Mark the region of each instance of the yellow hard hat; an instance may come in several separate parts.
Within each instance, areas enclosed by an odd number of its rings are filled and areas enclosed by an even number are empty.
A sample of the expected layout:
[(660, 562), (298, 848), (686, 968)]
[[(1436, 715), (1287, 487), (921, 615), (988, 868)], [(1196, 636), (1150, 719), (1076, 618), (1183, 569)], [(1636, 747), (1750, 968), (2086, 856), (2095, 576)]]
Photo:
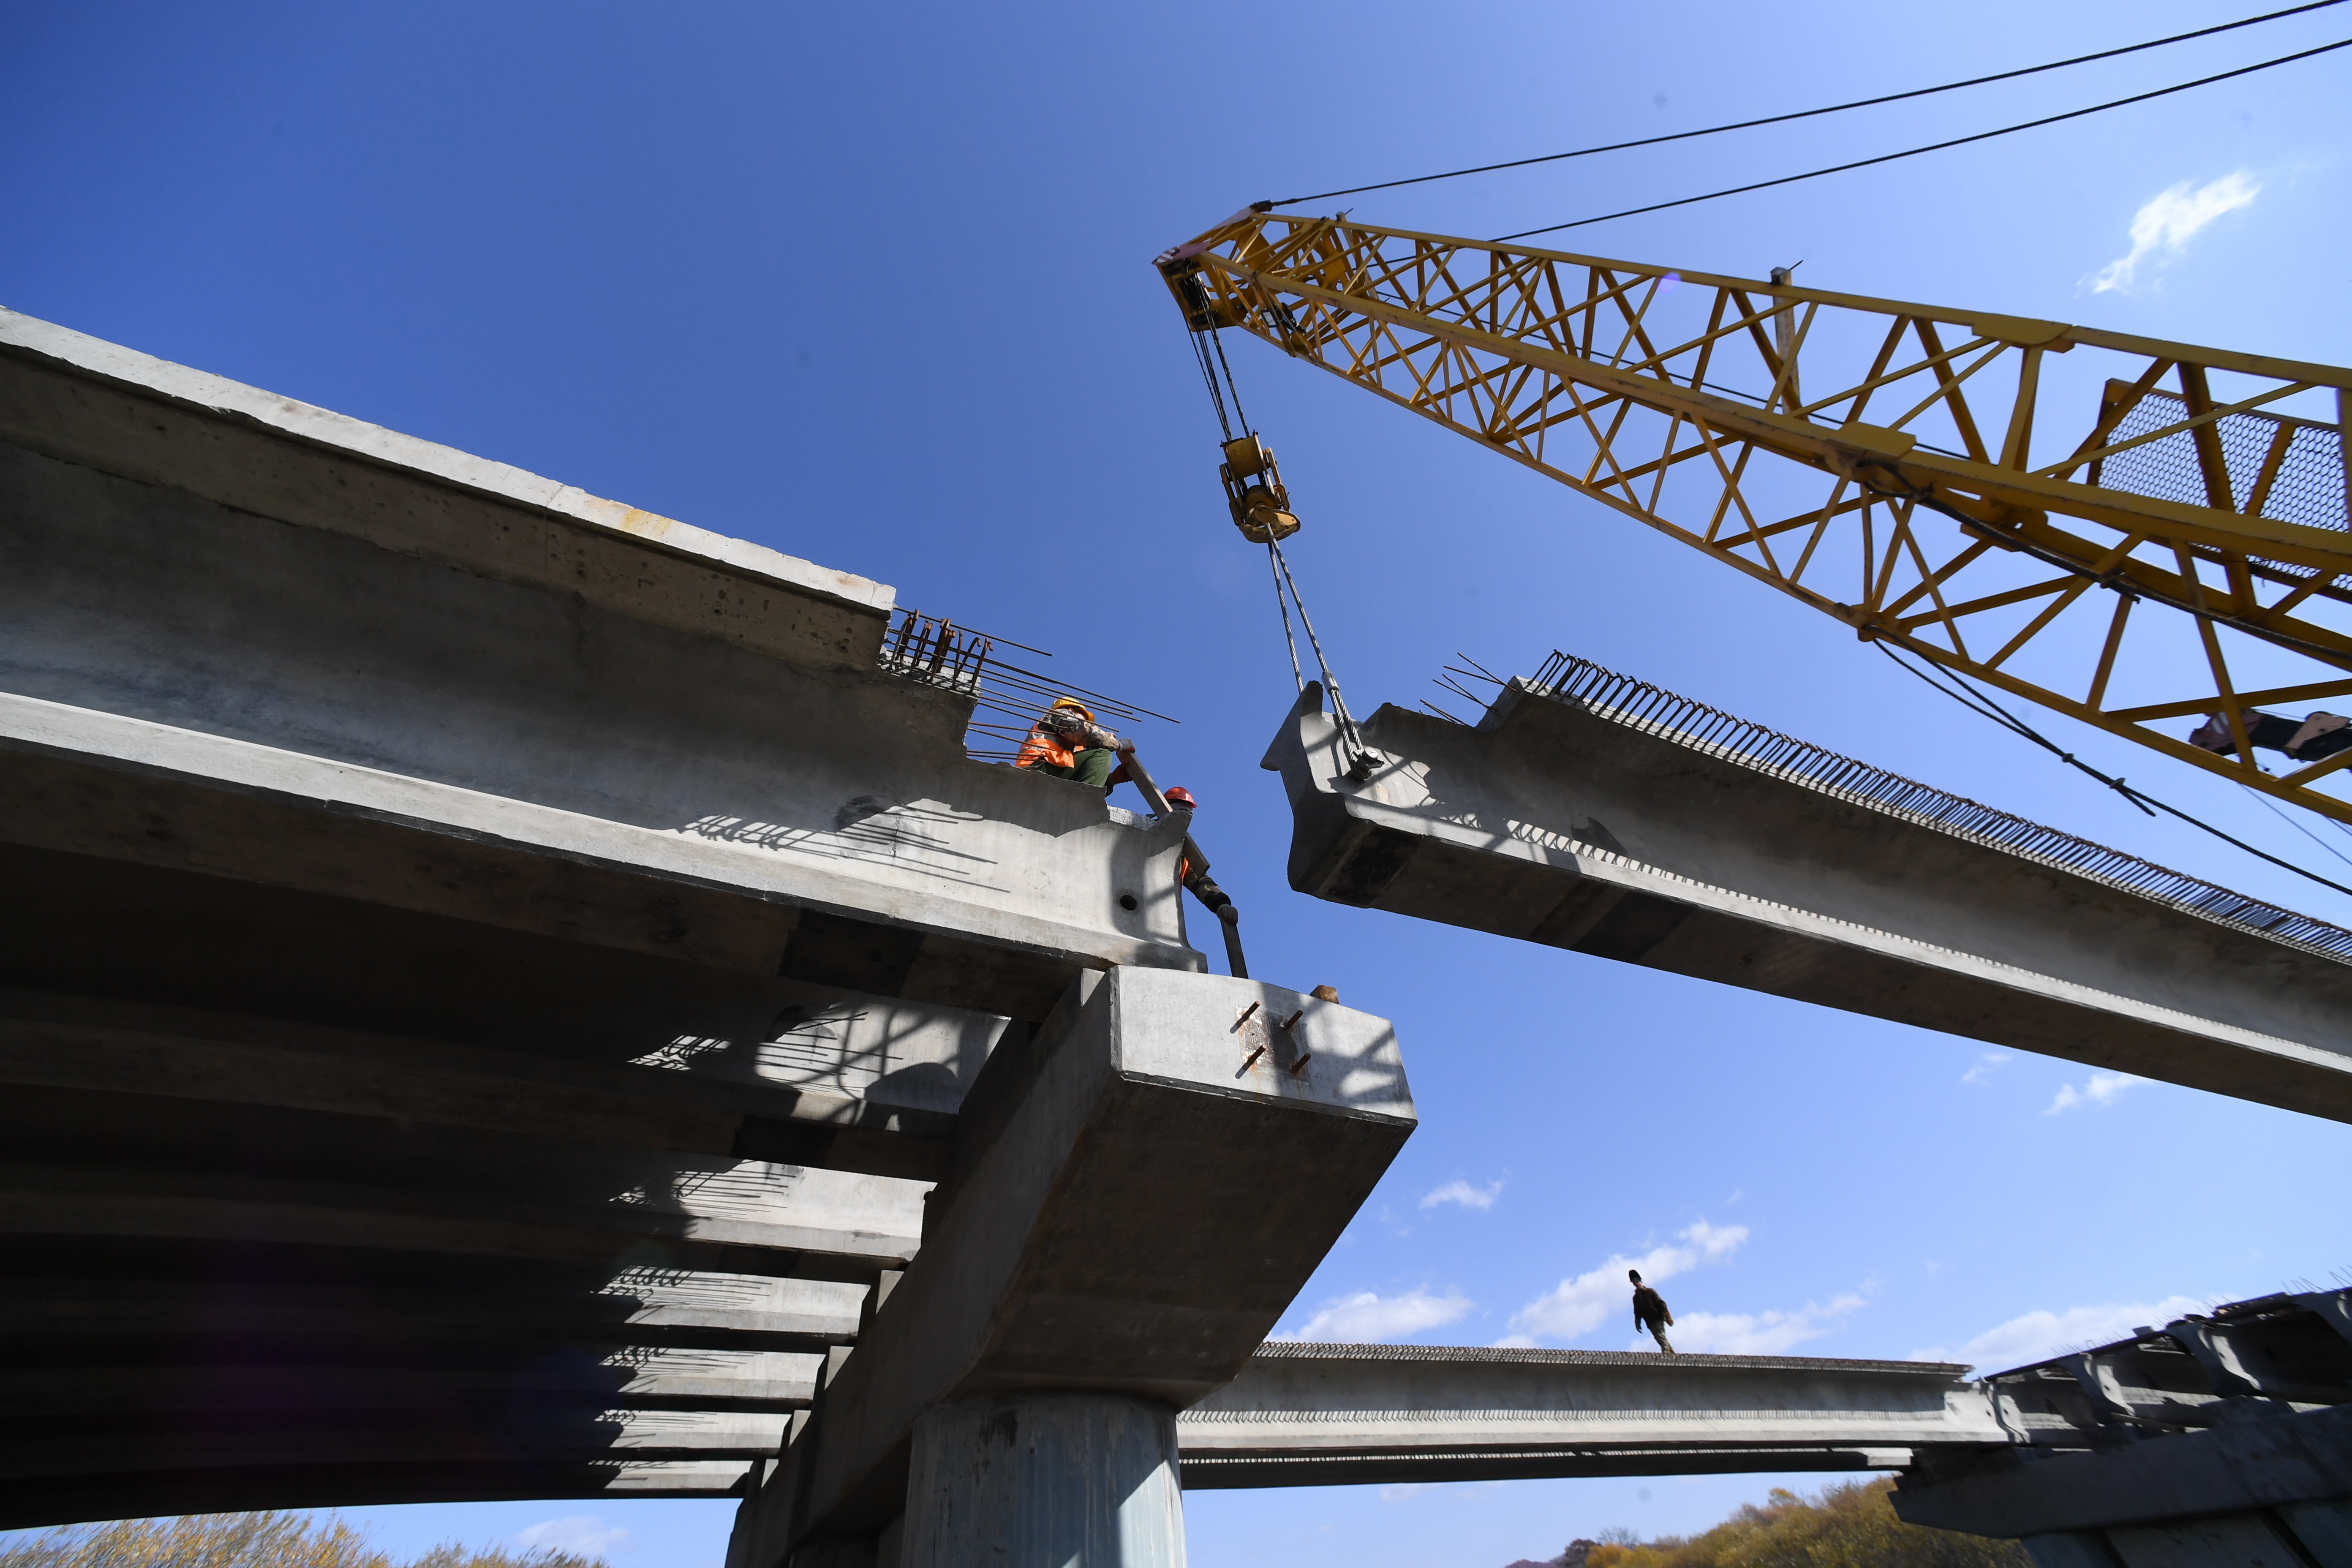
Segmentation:
[(1069, 709), (1076, 711), (1089, 722), (1094, 721), (1091, 710), (1076, 699), (1066, 696), (1055, 698), (1051, 706), (1053, 710)]

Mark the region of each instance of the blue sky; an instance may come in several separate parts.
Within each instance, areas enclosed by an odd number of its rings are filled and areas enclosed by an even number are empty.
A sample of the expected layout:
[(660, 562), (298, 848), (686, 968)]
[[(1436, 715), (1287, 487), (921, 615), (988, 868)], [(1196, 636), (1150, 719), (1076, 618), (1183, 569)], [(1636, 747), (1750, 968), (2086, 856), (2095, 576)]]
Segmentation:
[[(1649, 1258), (1696, 1347), (2006, 1361), (2144, 1321), (2177, 1300), (2251, 1294), (2352, 1264), (2342, 1188), (2352, 1131), (2301, 1116), (1595, 960), (1307, 900), (1283, 885), (1287, 813), (1257, 759), (1288, 700), (1287, 666), (1259, 563), (1223, 516), (1212, 418), (1150, 256), (1252, 200), (1809, 106), (2056, 58), (2243, 15), (2222, 4), (1880, 5), (1266, 5), (1241, 13), (1136, 6), (73, 5), (26, 2), (0, 17), (0, 304), (896, 584), (902, 601), (1056, 650), (1053, 668), (1183, 720), (1140, 731), (1158, 775), (1202, 796), (1201, 837), (1247, 917), (1254, 968), (1396, 1019), (1423, 1125), (1284, 1325), (1286, 1332), (1626, 1346), (1621, 1259)], [(2122, 803), (1909, 683), (1832, 624), (1549, 482), (1254, 343), (1234, 363), (1307, 522), (1292, 559), (1356, 705), (1418, 701), (1455, 651), (1520, 672), (1560, 647), (1865, 760), (2341, 921), (2352, 905)], [(2126, 110), (1879, 169), (1578, 231), (1579, 249), (1750, 276), (1802, 258), (1804, 282), (2341, 363), (2352, 360), (2339, 285), (2352, 228), (2351, 52)], [(1759, 132), (1358, 198), (1360, 216), (1442, 233), (1496, 234), (1932, 141), (2204, 74), (2352, 34), (2351, 7), (2080, 70)], [(1500, 1565), (1612, 1526), (1698, 1528), (1770, 1483), (1763, 1477), (1199, 1494), (1187, 1506), (1197, 1563)], [(392, 1546), (506, 1536), (601, 1542), (620, 1568), (717, 1563), (729, 1505), (558, 1503), (361, 1511)], [(2051, 719), (2066, 745), (2283, 854), (2319, 851), (2245, 795)]]

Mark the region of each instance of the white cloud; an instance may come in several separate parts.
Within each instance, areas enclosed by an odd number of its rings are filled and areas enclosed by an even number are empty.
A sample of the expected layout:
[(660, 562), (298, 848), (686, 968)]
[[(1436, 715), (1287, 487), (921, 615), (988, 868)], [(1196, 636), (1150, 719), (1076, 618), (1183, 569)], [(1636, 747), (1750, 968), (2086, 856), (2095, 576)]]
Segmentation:
[(1441, 1296), (1417, 1289), (1386, 1299), (1370, 1290), (1339, 1297), (1328, 1301), (1295, 1332), (1273, 1336), (1277, 1339), (1328, 1342), (1373, 1343), (1383, 1342), (1455, 1321), (1471, 1310), (1475, 1302), (1456, 1291)]
[(2071, 1308), (2062, 1311), (2038, 1310), (2021, 1315), (1971, 1339), (1951, 1353), (1937, 1346), (1914, 1352), (1913, 1360), (1957, 1361), (1994, 1372), (2040, 1361), (2077, 1348), (2117, 1341), (2140, 1326), (2159, 1327), (2188, 1313), (2205, 1310), (2211, 1303), (2185, 1296), (2172, 1296), (2153, 1303), (2115, 1303)]
[(1969, 1084), (1982, 1083), (2002, 1065), (2013, 1058), (2013, 1053), (1998, 1050), (1983, 1052), (1978, 1062), (1962, 1075), (1960, 1081)]
[(629, 1548), (634, 1542), (629, 1530), (607, 1525), (594, 1516), (569, 1516), (541, 1522), (516, 1532), (515, 1541), (527, 1549), (543, 1549), (593, 1557)]
[[(1750, 1314), (1685, 1313), (1677, 1317), (1668, 1334), (1678, 1351), (1700, 1353), (1778, 1355), (1808, 1340), (1818, 1338), (1839, 1326), (1845, 1315), (1867, 1304), (1864, 1296), (1846, 1292), (1825, 1303), (1810, 1303), (1796, 1311), (1769, 1310)], [(1648, 1348), (1648, 1341), (1640, 1341), (1634, 1348)]]
[(2095, 1073), (2079, 1089), (2072, 1084), (2062, 1084), (2051, 1105), (2042, 1114), (2053, 1115), (2084, 1105), (2109, 1106), (2126, 1089), (2147, 1080), (2133, 1075), (2122, 1073)]
[(1701, 1220), (1680, 1233), (1681, 1246), (1662, 1246), (1637, 1258), (1614, 1254), (1597, 1268), (1566, 1280), (1512, 1316), (1512, 1340), (1531, 1343), (1536, 1336), (1562, 1340), (1579, 1338), (1601, 1326), (1612, 1317), (1630, 1314), (1629, 1268), (1636, 1269), (1653, 1285), (1699, 1266), (1725, 1261), (1750, 1235), (1745, 1226), (1716, 1226)]
[(2184, 253), (2189, 240), (2223, 214), (2252, 205), (2263, 187), (2249, 172), (2241, 169), (2194, 190), (2185, 181), (2158, 195), (2137, 211), (2130, 226), (2131, 250), (2104, 268), (2092, 280), (2093, 292), (2129, 291), (2135, 287), (2140, 264), (2160, 250), (2178, 256)]
[(1497, 1179), (1482, 1188), (1474, 1185), (1465, 1179), (1455, 1179), (1428, 1193), (1420, 1200), (1420, 1207), (1424, 1210), (1450, 1203), (1472, 1209), (1486, 1210), (1494, 1205), (1503, 1186), (1503, 1180)]

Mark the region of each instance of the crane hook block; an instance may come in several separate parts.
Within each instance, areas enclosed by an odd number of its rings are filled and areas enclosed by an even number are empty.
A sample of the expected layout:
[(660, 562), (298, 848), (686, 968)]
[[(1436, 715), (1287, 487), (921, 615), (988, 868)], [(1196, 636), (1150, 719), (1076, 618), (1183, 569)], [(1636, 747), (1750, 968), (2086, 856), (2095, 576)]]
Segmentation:
[(1224, 444), (1220, 473), (1234, 523), (1246, 540), (1262, 544), (1277, 542), (1297, 532), (1301, 524), (1290, 510), (1290, 502), (1272, 452), (1254, 432)]

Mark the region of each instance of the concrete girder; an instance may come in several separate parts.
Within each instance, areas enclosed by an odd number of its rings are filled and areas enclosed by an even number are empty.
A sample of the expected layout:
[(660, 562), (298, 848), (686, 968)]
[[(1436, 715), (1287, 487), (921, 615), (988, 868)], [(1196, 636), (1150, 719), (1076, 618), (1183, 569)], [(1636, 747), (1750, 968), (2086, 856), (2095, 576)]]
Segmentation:
[(16, 1275), (0, 1292), (0, 1336), (39, 1348), (98, 1346), (201, 1343), (206, 1353), (256, 1356), (275, 1346), (361, 1345), (383, 1353), (415, 1344), (478, 1345), (487, 1341), (638, 1346), (719, 1344), (817, 1350), (855, 1341), (872, 1286), (851, 1281), (628, 1266), (567, 1285), (559, 1280), (486, 1277), (442, 1260), (442, 1286), (175, 1279), (167, 1278), (83, 1279)]
[(1508, 1349), (1275, 1343), (1262, 1347), (1234, 1381), (1184, 1411), (1177, 1423), (1187, 1489), (1793, 1469), (1896, 1469), (1919, 1444), (2005, 1446), (2010, 1440), (1983, 1390), (1963, 1381), (1966, 1367), (1938, 1363)]
[(822, 1353), (677, 1347), (632, 1347), (597, 1356), (547, 1353), (532, 1346), (526, 1358), (502, 1353), (495, 1343), (456, 1347), (469, 1358), (453, 1363), (373, 1362), (362, 1365), (273, 1364), (67, 1365), (12, 1369), (0, 1385), (0, 1411), (29, 1415), (300, 1413), (326, 1407), (347, 1412), (437, 1410), (530, 1401), (595, 1409), (693, 1408), (790, 1412), (812, 1402)]
[(1513, 681), (1475, 729), (1384, 706), (1363, 729), (1383, 762), (1365, 783), (1348, 775), (1339, 736), (1313, 686), (1286, 721), (1264, 764), (1282, 773), (1296, 820), (1289, 876), (1297, 889), (1338, 902), (1416, 916), (1970, 1037), (2343, 1121), (2352, 1121), (2352, 1061), (2343, 1021), (2352, 1015), (2352, 966), (2337, 957), (1985, 843), (1701, 743), (1543, 694)]
[(0, 309), (0, 440), (65, 461), (184, 491), (226, 508), (339, 535), (491, 580), (556, 589), (598, 608), (724, 640), (770, 657), (857, 669), (870, 668), (894, 595), (887, 586), (599, 498), (537, 476)]
[(1125, 968), (1079, 984), (1035, 1038), (993, 1054), (960, 1113), (957, 1161), (935, 1196), (924, 1248), (824, 1389), (814, 1418), (742, 1510), (730, 1561), (739, 1568), (774, 1568), (803, 1542), (873, 1534), (902, 1510), (932, 1506), (907, 1490), (917, 1423), (947, 1402), (1078, 1393), (1180, 1409), (1238, 1373), (1356, 1210), (1415, 1123), (1392, 1032), (1385, 1021), (1272, 984)]
[(182, 1424), (151, 1412), (119, 1422), (48, 1420), (40, 1430), (0, 1436), (0, 1463), (12, 1485), (50, 1478), (196, 1470), (263, 1469), (291, 1466), (365, 1467), (425, 1463), (467, 1456), (478, 1462), (583, 1463), (604, 1457), (756, 1458), (777, 1451), (793, 1419), (784, 1412), (698, 1410), (591, 1410), (506, 1405), (473, 1410), (363, 1411), (348, 1419), (297, 1419), (282, 1412), (257, 1413), (245, 1422), (221, 1415)]
[[(0, 1084), (198, 1100), (407, 1121), (609, 1146), (719, 1155), (748, 1152), (746, 1142), (823, 1141), (828, 1168), (928, 1180), (944, 1174), (963, 1077), (974, 1073), (1005, 1021), (877, 997), (786, 985), (804, 996), (794, 1031), (812, 1035), (831, 1026), (852, 1037), (863, 1028), (887, 1038), (898, 1078), (878, 1092), (930, 1099), (939, 1109), (917, 1109), (806, 1086), (842, 1080), (845, 1066), (796, 1048), (793, 1032), (747, 1051), (730, 1040), (683, 1036), (629, 1061), (607, 1064), (189, 1008), (166, 1008), (0, 987)], [(856, 1087), (874, 1092), (883, 1073), (873, 1070)], [(934, 1068), (928, 1076), (907, 1073), (919, 1063)]]
[(556, 1197), (486, 1199), (461, 1190), (435, 1191), (298, 1179), (21, 1163), (0, 1163), (0, 1234), (20, 1237), (122, 1237), (352, 1247), (578, 1262), (603, 1262), (638, 1241), (685, 1258), (740, 1247), (810, 1255), (882, 1268), (906, 1263), (919, 1247), (924, 1184), (748, 1162), (702, 1162), (699, 1167), (671, 1161), (657, 1173), (602, 1197), (567, 1203)]
[(721, 1458), (654, 1459), (635, 1458), (604, 1461), (482, 1462), (280, 1467), (258, 1469), (179, 1470), (89, 1477), (49, 1477), (22, 1490), (0, 1490), (0, 1529), (26, 1528), (72, 1521), (292, 1508), (432, 1502), (648, 1497), (715, 1498), (740, 1495), (755, 1460)]
[[(972, 699), (872, 668), (798, 663), (657, 620), (579, 603), (561, 572), (527, 583), (474, 575), (271, 512), (242, 510), (124, 474), (89, 452), (70, 463), (10, 445), (0, 419), (0, 538), (16, 569), (0, 582), (0, 743), (17, 752), (4, 821), (16, 840), (193, 868), (772, 972), (800, 909), (1096, 968), (1111, 962), (1200, 966), (1183, 942), (1172, 874), (1181, 826), (1144, 828), (1087, 790), (964, 757), (960, 738)], [(394, 475), (353, 458), (352, 482), (389, 483)], [(26, 373), (23, 362), (0, 351), (0, 382)], [(415, 474), (405, 482), (436, 495), (446, 487)]]
[(1897, 1514), (1912, 1522), (2021, 1541), (2041, 1568), (2174, 1568), (2182, 1563), (2314, 1563), (2331, 1568), (2352, 1558), (2352, 1293), (2341, 1289), (2225, 1303), (2118, 1342), (1990, 1375), (1979, 1383), (2011, 1442), (2000, 1448), (1923, 1445), (1891, 1498)]
[[(892, 973), (899, 993), (1036, 1016), (1075, 969), (1120, 963), (1201, 968), (1200, 956), (1183, 946), (1174, 897), (1145, 896), (1173, 882), (1182, 825), (1141, 825), (1096, 800), (1048, 804), (1092, 806), (1101, 828), (1029, 845), (1020, 857), (948, 848), (976, 874), (1009, 877), (1021, 862), (1069, 853), (1101, 891), (1101, 925), (975, 903), (924, 875), (888, 865), (897, 834), (925, 837), (948, 809), (922, 800), (851, 824), (865, 839), (845, 853), (824, 844), (839, 834), (724, 823), (642, 826), (65, 704), (0, 693), (0, 831), (9, 842), (281, 887), (757, 973), (856, 984), (860, 963)], [(824, 948), (879, 941), (887, 952), (843, 971)], [(1073, 790), (1058, 781), (1018, 773), (1007, 782), (1034, 792)], [(885, 865), (840, 869), (824, 863), (871, 854)], [(1133, 914), (1117, 906), (1121, 892), (1139, 901)]]

